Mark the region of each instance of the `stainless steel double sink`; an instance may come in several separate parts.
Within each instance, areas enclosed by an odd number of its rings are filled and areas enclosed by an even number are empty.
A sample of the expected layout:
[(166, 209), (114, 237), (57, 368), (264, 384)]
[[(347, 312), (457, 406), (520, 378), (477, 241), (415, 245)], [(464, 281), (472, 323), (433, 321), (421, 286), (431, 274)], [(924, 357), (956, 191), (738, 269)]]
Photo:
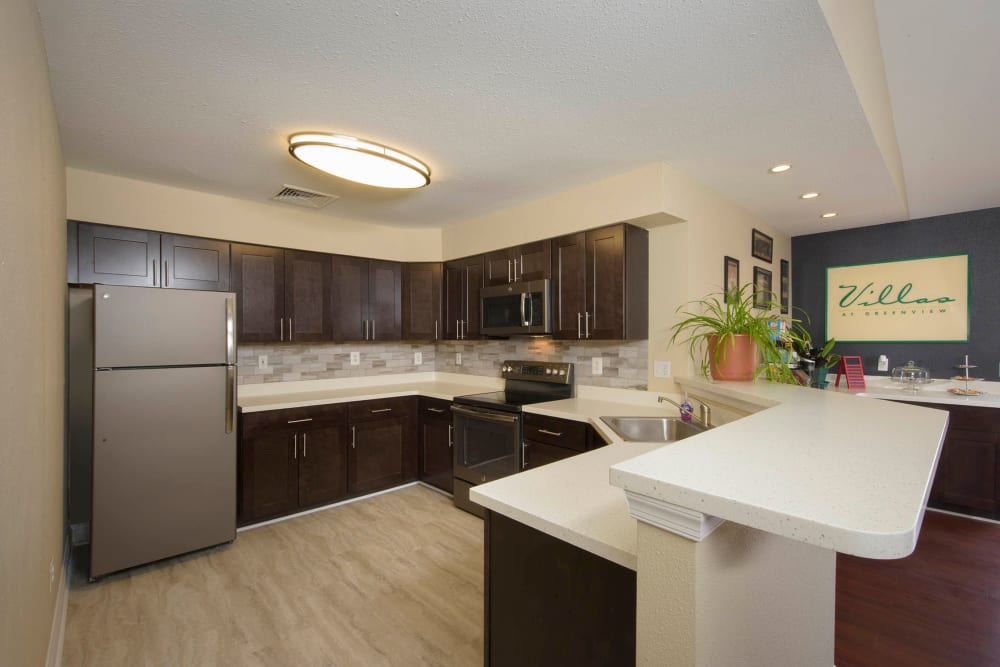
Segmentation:
[(699, 424), (683, 421), (678, 417), (643, 417), (609, 416), (599, 418), (605, 423), (620, 437), (627, 442), (674, 442), (704, 432), (705, 428)]

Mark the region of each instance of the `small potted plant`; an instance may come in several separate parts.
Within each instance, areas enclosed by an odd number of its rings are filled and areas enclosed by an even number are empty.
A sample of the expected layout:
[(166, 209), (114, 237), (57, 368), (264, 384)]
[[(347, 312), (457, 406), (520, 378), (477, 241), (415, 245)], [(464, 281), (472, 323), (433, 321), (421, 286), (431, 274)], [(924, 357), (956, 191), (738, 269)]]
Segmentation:
[(787, 340), (801, 361), (807, 362), (805, 366), (812, 366), (810, 375), (811, 379), (810, 386), (824, 388), (826, 384), (826, 377), (830, 368), (834, 367), (841, 359), (840, 355), (832, 351), (837, 339), (828, 339), (820, 348), (814, 345), (810, 333), (801, 321), (796, 320), (788, 333)]
[(715, 293), (680, 306), (676, 311), (685, 317), (672, 326), (671, 346), (678, 341), (688, 344), (692, 358), (700, 362), (702, 375), (719, 380), (746, 381), (762, 376), (775, 381), (791, 383), (794, 379), (787, 365), (782, 359), (778, 342), (769, 322), (773, 320), (773, 302), (767, 300), (767, 307), (760, 309), (754, 304), (761, 302), (760, 296), (750, 283), (728, 292)]

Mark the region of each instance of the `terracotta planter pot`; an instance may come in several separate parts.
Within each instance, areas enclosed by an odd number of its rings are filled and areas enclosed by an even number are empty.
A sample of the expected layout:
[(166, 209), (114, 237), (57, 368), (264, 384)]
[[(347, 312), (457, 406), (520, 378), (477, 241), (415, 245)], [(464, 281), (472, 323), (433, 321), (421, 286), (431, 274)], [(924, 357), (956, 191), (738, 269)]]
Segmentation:
[(716, 351), (719, 336), (710, 336), (708, 340), (710, 359), (710, 369), (712, 377), (717, 380), (730, 381), (748, 381), (753, 379), (754, 370), (757, 364), (757, 346), (748, 335), (736, 335), (726, 340), (725, 347), (717, 357)]

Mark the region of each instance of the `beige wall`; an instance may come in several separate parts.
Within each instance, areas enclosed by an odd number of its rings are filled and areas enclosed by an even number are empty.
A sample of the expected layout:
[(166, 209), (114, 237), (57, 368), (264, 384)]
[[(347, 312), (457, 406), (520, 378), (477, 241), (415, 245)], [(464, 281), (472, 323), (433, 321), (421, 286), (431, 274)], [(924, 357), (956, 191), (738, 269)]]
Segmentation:
[[(0, 310), (4, 316), (0, 336), (5, 354), (0, 384), (0, 665), (36, 666), (45, 664), (62, 561), (64, 526), (64, 407), (65, 217), (64, 169), (50, 93), (44, 49), (35, 4), (30, 0), (4, 0), (0, 5), (0, 217)], [(56, 585), (49, 588), (50, 561), (55, 563)]]
[(248, 201), (72, 168), (66, 169), (68, 218), (92, 222), (292, 248), (405, 261), (441, 259), (441, 233), (439, 229), (405, 229), (357, 222), (277, 203)]

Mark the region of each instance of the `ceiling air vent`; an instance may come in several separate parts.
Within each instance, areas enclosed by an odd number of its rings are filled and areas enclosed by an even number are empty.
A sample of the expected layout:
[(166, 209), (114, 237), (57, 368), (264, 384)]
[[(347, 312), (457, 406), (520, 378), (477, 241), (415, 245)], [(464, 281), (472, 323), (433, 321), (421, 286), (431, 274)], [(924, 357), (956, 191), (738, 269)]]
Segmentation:
[(272, 200), (294, 205), (310, 208), (318, 209), (324, 207), (339, 198), (337, 196), (292, 186), (286, 185), (272, 197)]

